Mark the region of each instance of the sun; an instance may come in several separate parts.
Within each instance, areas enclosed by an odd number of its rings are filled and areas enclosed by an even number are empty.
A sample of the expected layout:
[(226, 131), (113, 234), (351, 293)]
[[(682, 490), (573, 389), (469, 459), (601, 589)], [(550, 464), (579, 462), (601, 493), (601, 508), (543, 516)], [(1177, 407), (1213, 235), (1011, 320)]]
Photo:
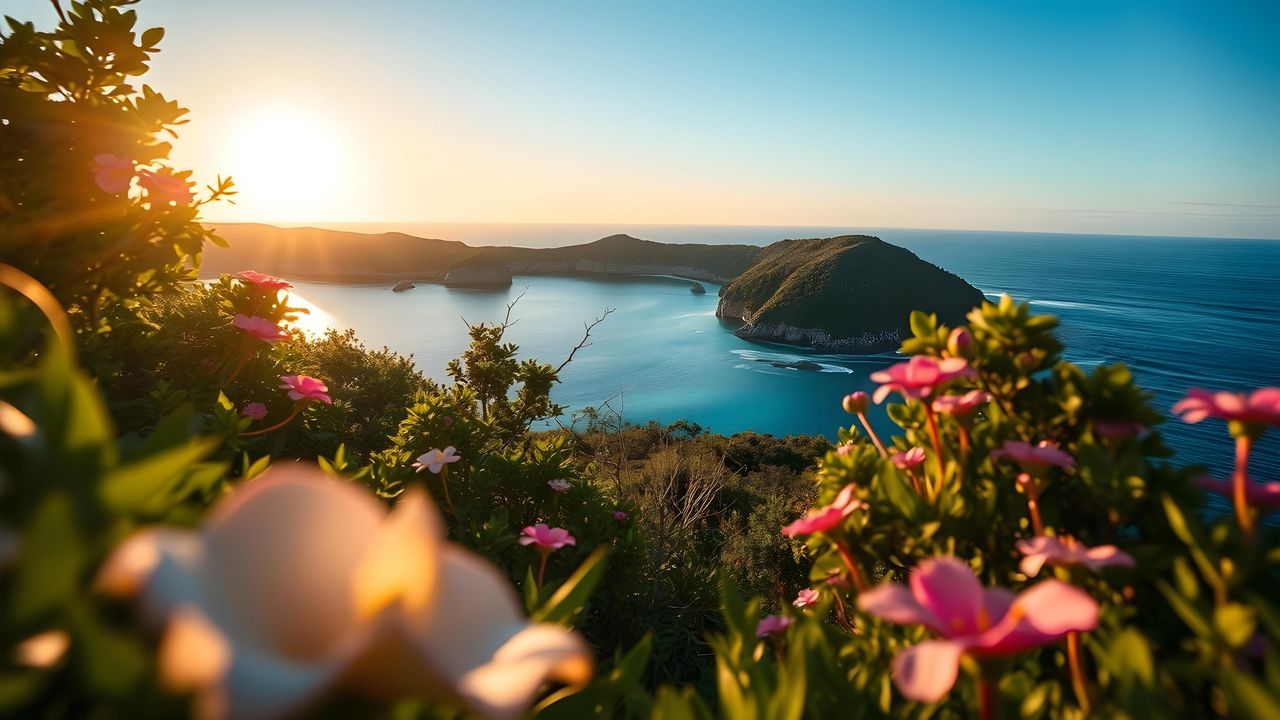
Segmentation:
[(245, 114), (231, 134), (227, 167), (235, 182), (238, 193), (235, 199), (242, 211), (255, 217), (278, 220), (312, 220), (329, 218), (341, 213), (344, 192), (349, 184), (346, 150), (341, 133), (320, 114), (289, 108), (262, 108)]

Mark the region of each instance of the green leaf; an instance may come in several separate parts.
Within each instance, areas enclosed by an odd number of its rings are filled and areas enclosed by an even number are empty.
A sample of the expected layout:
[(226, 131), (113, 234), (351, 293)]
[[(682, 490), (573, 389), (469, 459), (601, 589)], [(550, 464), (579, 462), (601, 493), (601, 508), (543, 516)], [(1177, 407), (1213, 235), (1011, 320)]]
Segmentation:
[(105, 505), (115, 513), (134, 513), (150, 498), (160, 492), (172, 489), (173, 483), (180, 478), (181, 473), (191, 467), (215, 449), (218, 443), (217, 439), (210, 438), (192, 441), (186, 444), (113, 469), (103, 477), (99, 487), (99, 495)]
[(581, 611), (598, 583), (603, 577), (607, 564), (608, 548), (603, 546), (596, 549), (565, 583), (561, 585), (551, 597), (533, 616), (534, 621), (570, 625)]
[(76, 660), (82, 667), (89, 684), (96, 692), (114, 696), (123, 696), (136, 687), (144, 678), (148, 663), (148, 654), (141, 640), (133, 635), (108, 626), (85, 609), (77, 606), (71, 613), (73, 625), (73, 644), (77, 647)]
[(1110, 646), (1109, 656), (1111, 671), (1125, 682), (1139, 682), (1145, 685), (1151, 685), (1155, 678), (1154, 662), (1149, 645), (1145, 637), (1137, 630), (1131, 628), (1120, 632)]
[(143, 48), (153, 48), (163, 39), (165, 32), (163, 27), (154, 27), (142, 32), (140, 44)]
[(10, 620), (17, 624), (31, 621), (75, 595), (84, 560), (84, 551), (79, 540), (77, 530), (79, 526), (70, 500), (64, 493), (50, 493), (36, 510), (21, 539), (21, 551), (16, 562), (14, 583), (10, 596)]
[(1252, 608), (1236, 603), (1229, 603), (1216, 608), (1213, 615), (1213, 626), (1221, 638), (1233, 649), (1242, 647), (1253, 636), (1257, 623), (1255, 614)]
[(911, 313), (909, 320), (910, 328), (915, 336), (925, 338), (932, 338), (936, 333), (937, 321), (935, 316), (916, 310)]
[(1265, 686), (1249, 675), (1238, 671), (1224, 668), (1221, 672), (1222, 687), (1228, 698), (1232, 717), (1257, 718), (1259, 720), (1273, 720), (1280, 717), (1280, 699)]

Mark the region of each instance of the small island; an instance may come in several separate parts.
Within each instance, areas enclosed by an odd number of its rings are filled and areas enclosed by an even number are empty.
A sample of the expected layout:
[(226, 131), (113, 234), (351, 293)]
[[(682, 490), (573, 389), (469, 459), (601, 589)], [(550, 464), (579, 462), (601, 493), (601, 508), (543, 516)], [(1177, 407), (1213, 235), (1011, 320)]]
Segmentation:
[(691, 293), (697, 295), (706, 294), (706, 290), (705, 286), (698, 282), (694, 281), (689, 289)]
[(409, 281), (398, 281), (391, 288), (393, 292), (400, 293), (415, 288), (415, 284)]
[(896, 350), (909, 333), (909, 315), (914, 309), (937, 314), (942, 321), (952, 323), (962, 321), (967, 311), (984, 301), (982, 292), (957, 276), (920, 259), (916, 254), (872, 236), (853, 235), (821, 239), (784, 240), (764, 248), (751, 267), (722, 287), (716, 316), (743, 321), (735, 333), (740, 337), (809, 347), (826, 352), (869, 354)]

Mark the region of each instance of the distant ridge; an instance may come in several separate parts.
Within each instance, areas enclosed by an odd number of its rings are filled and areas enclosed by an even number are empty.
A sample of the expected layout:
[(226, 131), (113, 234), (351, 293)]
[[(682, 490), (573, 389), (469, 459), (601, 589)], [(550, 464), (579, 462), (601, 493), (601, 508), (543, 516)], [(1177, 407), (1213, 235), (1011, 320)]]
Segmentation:
[(309, 228), (279, 228), (268, 224), (210, 224), (230, 243), (230, 248), (206, 247), (203, 270), (207, 274), (238, 271), (246, 268), (303, 279), (335, 282), (444, 281), (451, 271), (501, 267), (509, 274), (664, 274), (722, 283), (746, 270), (763, 249), (748, 245), (666, 244), (619, 234), (588, 243), (547, 249), (492, 246), (474, 247), (461, 242), (417, 237), (401, 233), (370, 234)]

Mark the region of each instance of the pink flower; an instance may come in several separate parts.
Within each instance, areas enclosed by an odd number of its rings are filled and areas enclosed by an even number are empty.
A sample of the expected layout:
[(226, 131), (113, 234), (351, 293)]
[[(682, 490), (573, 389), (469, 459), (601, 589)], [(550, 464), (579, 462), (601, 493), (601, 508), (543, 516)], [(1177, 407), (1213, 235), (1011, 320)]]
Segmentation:
[(842, 573), (837, 571), (832, 574), (823, 581), (823, 583), (831, 587), (842, 588), (850, 588), (850, 583), (847, 577)]
[(872, 373), (870, 377), (874, 381), (881, 384), (873, 396), (876, 403), (880, 403), (892, 392), (897, 392), (907, 399), (923, 400), (930, 397), (938, 388), (955, 379), (975, 375), (965, 359), (952, 357), (940, 360), (929, 356), (914, 356), (909, 361), (896, 364), (884, 370)]
[(277, 342), (291, 339), (289, 332), (270, 320), (260, 317), (237, 314), (234, 319), (234, 324), (245, 333), (268, 344), (273, 345)]
[(1135, 563), (1134, 558), (1114, 545), (1105, 545), (1089, 548), (1069, 537), (1038, 536), (1033, 538), (1018, 541), (1015, 546), (1024, 556), (1020, 566), (1023, 573), (1029, 577), (1037, 576), (1045, 564), (1062, 567), (1083, 566), (1095, 572), (1105, 567), (1112, 566), (1132, 567)]
[(552, 528), (545, 524), (536, 524), (538, 525), (524, 527), (518, 540), (519, 544), (526, 546), (532, 545), (536, 546), (541, 550), (557, 550), (566, 546), (576, 546), (576, 539), (564, 528)]
[(628, 519), (628, 515), (625, 511), (617, 510), (612, 513), (612, 515), (615, 521), (622, 522), (626, 521)]
[(820, 596), (818, 592), (811, 588), (806, 588), (799, 591), (792, 604), (798, 608), (806, 608), (815, 605), (818, 601)]
[(1042, 441), (1034, 446), (1027, 442), (1010, 440), (1005, 442), (1001, 448), (991, 452), (991, 459), (1009, 459), (1025, 467), (1042, 469), (1051, 466), (1066, 468), (1074, 467), (1075, 463), (1074, 459), (1068, 454), (1049, 441)]
[(246, 270), (238, 273), (236, 277), (243, 281), (254, 285), (266, 290), (282, 290), (291, 288), (293, 286), (289, 282), (276, 277), (251, 270)]
[(972, 336), (966, 328), (958, 327), (952, 330), (948, 337), (947, 344), (948, 353), (953, 356), (964, 356), (972, 345), (973, 340)]
[(570, 489), (571, 485), (567, 480), (561, 479), (555, 479), (548, 482), (548, 484), (553, 491), (557, 493), (564, 493)]
[(265, 404), (257, 402), (251, 402), (244, 405), (241, 411), (242, 416), (250, 418), (255, 421), (259, 421), (266, 417), (268, 413), (268, 409)]
[(769, 615), (762, 619), (757, 625), (756, 634), (756, 638), (763, 638), (781, 634), (794, 622), (788, 617), (776, 615)]
[(870, 404), (870, 399), (867, 393), (862, 391), (857, 391), (845, 396), (842, 401), (842, 407), (848, 414), (859, 415), (866, 412)]
[(922, 448), (914, 447), (904, 452), (894, 452), (891, 458), (894, 465), (900, 469), (907, 470), (917, 467), (925, 461), (925, 452)]
[(194, 196), (186, 180), (174, 176), (171, 168), (163, 168), (159, 171), (142, 170), (138, 173), (139, 185), (147, 191), (148, 198), (163, 204), (176, 203), (180, 205), (190, 204)]
[(1055, 580), (1043, 581), (1017, 595), (1003, 588), (983, 588), (969, 566), (952, 557), (940, 557), (922, 562), (911, 575), (908, 586), (886, 583), (857, 597), (860, 610), (892, 623), (924, 625), (941, 638), (925, 641), (900, 652), (894, 661), (893, 673), (896, 686), (909, 699), (922, 702), (937, 702), (949, 692), (955, 681), (962, 656), (967, 653), (978, 658), (1008, 656), (1055, 642), (1070, 632), (1092, 631), (1098, 623), (1099, 604), (1080, 589)]
[(1196, 388), (1189, 389), (1186, 397), (1173, 406), (1173, 412), (1180, 414), (1185, 422), (1197, 423), (1207, 418), (1213, 418), (1253, 425), (1263, 425), (1280, 426), (1280, 388), (1270, 387), (1257, 390), (1248, 395), (1225, 392), (1212, 393)]
[(332, 400), (327, 393), (328, 389), (326, 385), (318, 379), (304, 375), (280, 376), (282, 383), (279, 388), (288, 390), (288, 396), (295, 401), (304, 401), (308, 402), (315, 401), (332, 404)]
[(1144, 424), (1134, 421), (1095, 419), (1093, 423), (1093, 430), (1100, 436), (1108, 438), (1122, 438), (1141, 434), (1149, 430)]
[(946, 413), (958, 416), (965, 416), (971, 414), (990, 401), (991, 397), (988, 393), (980, 390), (973, 390), (960, 395), (946, 395), (936, 398), (933, 402), (932, 407), (935, 412)]
[[(1246, 498), (1249, 503), (1255, 506), (1270, 510), (1280, 509), (1280, 481), (1262, 482), (1247, 481), (1246, 486)], [(1207, 476), (1203, 476), (1194, 480), (1194, 484), (1201, 489), (1231, 499), (1233, 495), (1231, 482), (1217, 480)]]
[(93, 170), (95, 183), (105, 192), (116, 194), (127, 191), (134, 176), (134, 163), (130, 160), (111, 154), (100, 154), (95, 156)]
[(806, 515), (783, 528), (781, 532), (788, 537), (818, 533), (828, 533), (840, 526), (846, 518), (856, 510), (864, 506), (859, 500), (853, 498), (854, 485), (847, 485), (830, 505), (810, 510)]
[(837, 455), (844, 457), (849, 455), (854, 449), (854, 445), (851, 443), (844, 443), (837, 447), (836, 450)]
[(448, 446), (443, 451), (439, 449), (433, 449), (418, 457), (416, 462), (411, 465), (420, 473), (425, 469), (434, 474), (439, 474), (444, 466), (461, 460), (460, 455), (456, 454), (456, 447)]

